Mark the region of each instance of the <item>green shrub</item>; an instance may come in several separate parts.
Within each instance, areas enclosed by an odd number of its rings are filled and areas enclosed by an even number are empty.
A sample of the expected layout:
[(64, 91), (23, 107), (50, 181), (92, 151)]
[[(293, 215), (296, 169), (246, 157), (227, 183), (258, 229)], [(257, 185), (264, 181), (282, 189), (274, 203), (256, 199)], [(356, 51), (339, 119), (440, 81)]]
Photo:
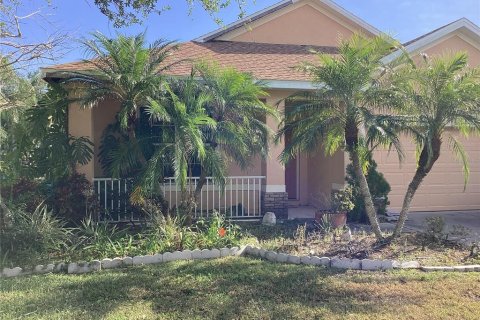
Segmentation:
[(97, 198), (94, 192), (92, 184), (88, 181), (84, 175), (76, 173), (60, 179), (50, 186), (46, 194), (46, 202), (56, 215), (63, 219), (70, 225), (79, 225), (82, 221), (84, 219), (89, 216), (96, 218), (99, 211), (99, 206)]
[(10, 211), (11, 215), (8, 219), (9, 223), (0, 229), (0, 254), (3, 266), (33, 265), (39, 262), (46, 261), (53, 259), (60, 259), (66, 248), (70, 243), (71, 230), (66, 228), (64, 222), (56, 217), (48, 210), (46, 206), (42, 205), (36, 208), (31, 214), (18, 209), (14, 209)]
[[(369, 164), (368, 170), (366, 176), (367, 181), (371, 194), (373, 200), (377, 209), (377, 214), (386, 214), (386, 209), (389, 203), (388, 199), (388, 195), (391, 190), (390, 186), (384, 175), (377, 170), (377, 164), (370, 153), (367, 160)], [(365, 204), (361, 195), (359, 187), (353, 167), (350, 163), (346, 169), (347, 174), (346, 181), (352, 189), (354, 207), (349, 214), (349, 220), (359, 222), (368, 222), (368, 218), (366, 214)]]
[(31, 212), (35, 211), (38, 206), (44, 201), (45, 195), (45, 188), (43, 184), (36, 180), (22, 178), (9, 185), (2, 186), (1, 191), (2, 200), (5, 201), (9, 208), (13, 209), (18, 209), (25, 212)]
[(90, 216), (96, 217), (99, 211), (99, 206), (97, 198), (94, 193), (92, 184), (82, 175), (76, 173), (69, 176), (64, 177), (54, 182), (31, 180), (23, 178), (8, 186), (3, 186), (1, 193), (2, 197), (10, 208), (17, 209), (26, 212), (33, 212), (40, 203), (44, 202), (51, 211), (70, 226), (78, 226), (85, 217)]

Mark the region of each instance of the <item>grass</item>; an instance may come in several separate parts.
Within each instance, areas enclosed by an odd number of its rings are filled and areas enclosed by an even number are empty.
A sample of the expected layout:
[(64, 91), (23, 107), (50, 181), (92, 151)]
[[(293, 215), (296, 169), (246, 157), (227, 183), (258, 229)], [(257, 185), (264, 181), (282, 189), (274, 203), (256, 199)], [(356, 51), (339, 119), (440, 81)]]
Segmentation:
[(275, 264), (256, 259), (232, 257), (209, 261), (188, 261), (167, 263), (155, 266), (135, 267), (82, 275), (71, 275), (57, 274), (23, 277), (12, 279), (0, 279), (0, 319), (212, 319), (447, 319), (477, 319), (480, 312), (480, 278), (478, 273), (424, 273), (417, 271), (378, 272), (372, 273), (328, 270), (317, 267)]

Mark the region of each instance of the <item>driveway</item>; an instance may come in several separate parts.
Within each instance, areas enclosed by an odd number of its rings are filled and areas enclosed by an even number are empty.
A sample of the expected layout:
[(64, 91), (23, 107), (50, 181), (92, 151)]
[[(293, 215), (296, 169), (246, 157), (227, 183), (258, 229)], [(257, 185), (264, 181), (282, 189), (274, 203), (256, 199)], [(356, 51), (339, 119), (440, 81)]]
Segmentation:
[(472, 241), (480, 241), (480, 211), (446, 211), (444, 212), (413, 212), (408, 215), (408, 219), (405, 224), (405, 231), (422, 231), (425, 226), (425, 219), (432, 217), (440, 217), (444, 218), (446, 231), (451, 231), (453, 226), (460, 225), (468, 229), (471, 233), (467, 236), (467, 240)]
[[(409, 213), (405, 226), (404, 231), (423, 231), (425, 227), (425, 219), (432, 217), (439, 216), (444, 219), (446, 231), (451, 231), (453, 226), (460, 225), (466, 228), (470, 231), (468, 236), (466, 238), (467, 242), (475, 241), (480, 242), (480, 211), (437, 211), (435, 212), (413, 212)], [(313, 219), (315, 215), (315, 208), (307, 206), (305, 207), (290, 208), (288, 213), (289, 219)], [(380, 224), (383, 231), (392, 231), (395, 226), (395, 222), (385, 222)], [(352, 229), (361, 230), (368, 230), (370, 226), (353, 223), (349, 224)]]

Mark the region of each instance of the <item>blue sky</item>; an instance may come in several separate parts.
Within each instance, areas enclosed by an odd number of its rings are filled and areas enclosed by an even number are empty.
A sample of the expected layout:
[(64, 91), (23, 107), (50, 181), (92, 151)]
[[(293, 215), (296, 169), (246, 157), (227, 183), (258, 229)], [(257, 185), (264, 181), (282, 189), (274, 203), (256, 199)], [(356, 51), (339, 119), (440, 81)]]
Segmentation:
[[(27, 13), (40, 8), (42, 15), (24, 22), (23, 29), (27, 40), (44, 38), (46, 34), (59, 30), (66, 30), (69, 34), (70, 49), (59, 57), (56, 63), (66, 62), (83, 58), (83, 53), (74, 39), (86, 37), (92, 32), (99, 31), (105, 34), (114, 36), (116, 32), (133, 34), (147, 29), (148, 39), (153, 40), (159, 38), (181, 41), (187, 41), (218, 28), (212, 18), (198, 7), (189, 15), (185, 0), (159, 0), (171, 5), (172, 9), (159, 15), (152, 15), (142, 25), (119, 29), (115, 29), (112, 24), (98, 10), (93, 4), (93, 0), (52, 0), (52, 6), (45, 5), (45, 0), (25, 0), (20, 14)], [(466, 17), (480, 26), (480, 0), (416, 0), (335, 0), (336, 3), (379, 29), (395, 36), (401, 41), (407, 41), (459, 18)], [(248, 4), (246, 9), (247, 13), (252, 13), (275, 3), (280, 0), (247, 0)], [(221, 12), (220, 16), (226, 24), (236, 20), (239, 10), (233, 6)]]

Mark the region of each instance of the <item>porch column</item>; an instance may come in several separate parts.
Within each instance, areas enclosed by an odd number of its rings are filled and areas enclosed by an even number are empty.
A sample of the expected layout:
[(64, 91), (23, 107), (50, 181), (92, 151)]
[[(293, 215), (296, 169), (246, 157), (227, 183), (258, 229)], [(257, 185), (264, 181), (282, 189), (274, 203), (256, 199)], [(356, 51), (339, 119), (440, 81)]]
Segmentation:
[[(269, 155), (265, 161), (265, 170), (266, 182), (265, 191), (263, 195), (263, 212), (274, 212), (278, 219), (288, 219), (288, 212), (287, 203), (288, 197), (286, 192), (285, 175), (285, 167), (279, 162), (278, 158), (284, 148), (285, 142), (283, 138), (278, 144), (271, 143)], [(275, 132), (278, 130), (278, 121), (272, 117), (267, 117), (266, 122), (269, 127)], [(272, 94), (267, 100), (266, 103), (273, 106), (280, 100)], [(284, 111), (284, 102), (282, 101), (278, 107), (280, 113)]]
[[(82, 108), (79, 102), (73, 102), (69, 104), (68, 111), (68, 130), (69, 134), (75, 137), (88, 137), (93, 144), (94, 142), (93, 108)], [(91, 161), (84, 165), (77, 165), (76, 171), (80, 174), (84, 174), (89, 182), (93, 181), (94, 175), (94, 161), (92, 157)], [(78, 98), (83, 90), (76, 85), (72, 85), (67, 88), (69, 91), (69, 98)]]

